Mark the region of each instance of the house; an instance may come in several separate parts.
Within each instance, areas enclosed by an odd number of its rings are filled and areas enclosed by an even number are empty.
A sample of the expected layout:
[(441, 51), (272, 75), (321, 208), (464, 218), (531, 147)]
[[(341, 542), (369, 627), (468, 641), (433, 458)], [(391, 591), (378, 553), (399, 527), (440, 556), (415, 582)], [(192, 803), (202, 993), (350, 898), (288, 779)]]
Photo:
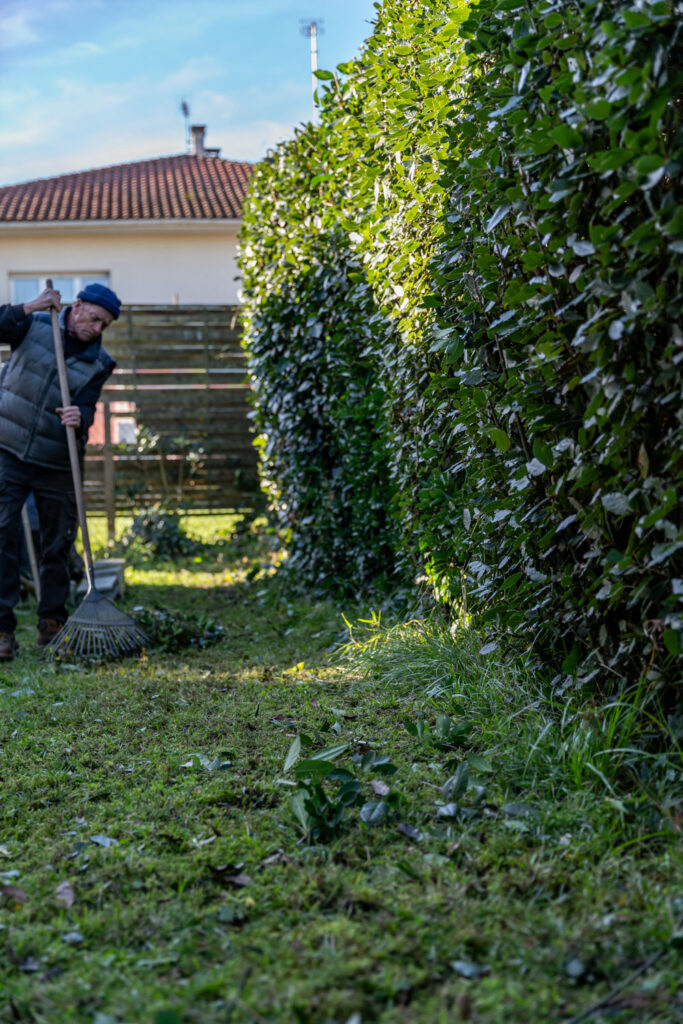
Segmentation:
[(98, 281), (113, 287), (125, 305), (230, 305), (238, 302), (237, 238), (243, 202), (254, 165), (220, 158), (218, 150), (205, 148), (205, 126), (192, 126), (192, 153), (115, 165), (0, 187), (0, 303), (25, 301), (39, 293), (50, 275), (68, 303), (87, 282)]
[[(49, 277), (69, 304), (85, 284), (98, 281), (114, 289), (125, 306), (121, 318), (108, 328), (105, 343), (118, 362), (117, 373), (106, 383), (89, 436), (85, 470), (88, 509), (107, 508), (113, 532), (115, 482), (117, 506), (150, 506), (173, 495), (176, 501), (203, 508), (234, 507), (245, 503), (245, 487), (253, 488), (255, 457), (248, 414), (245, 355), (239, 341), (237, 240), (252, 164), (222, 159), (218, 150), (205, 148), (205, 126), (193, 126), (191, 153), (115, 165), (0, 187), (0, 303), (20, 303), (38, 295)], [(136, 448), (141, 429), (160, 443), (153, 452), (141, 455)], [(112, 456), (110, 444), (131, 448)], [(8, 347), (0, 345), (0, 362), (8, 356)]]

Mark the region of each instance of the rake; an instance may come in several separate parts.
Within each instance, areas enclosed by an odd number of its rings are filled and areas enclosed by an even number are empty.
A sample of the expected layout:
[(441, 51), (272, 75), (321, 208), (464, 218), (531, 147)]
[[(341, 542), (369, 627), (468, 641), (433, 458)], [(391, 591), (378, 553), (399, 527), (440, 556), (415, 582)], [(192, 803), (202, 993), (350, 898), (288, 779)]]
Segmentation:
[[(67, 442), (83, 548), (87, 589), (85, 598), (59, 631), (45, 648), (46, 657), (51, 660), (67, 655), (88, 659), (101, 660), (135, 653), (151, 642), (131, 617), (118, 610), (94, 585), (94, 569), (85, 510), (80, 464), (74, 427), (66, 426)], [(57, 310), (53, 308), (50, 312), (62, 404), (65, 408), (71, 404)], [(47, 287), (52, 288), (52, 282), (47, 280)]]

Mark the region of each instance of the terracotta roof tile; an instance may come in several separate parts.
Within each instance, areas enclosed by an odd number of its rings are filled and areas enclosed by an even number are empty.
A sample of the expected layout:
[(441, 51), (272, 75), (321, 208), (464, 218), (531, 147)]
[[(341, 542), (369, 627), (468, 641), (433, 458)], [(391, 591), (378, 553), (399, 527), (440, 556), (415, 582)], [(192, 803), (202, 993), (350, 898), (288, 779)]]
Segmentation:
[(0, 222), (66, 222), (96, 220), (167, 220), (180, 219), (203, 220), (240, 218), (244, 199), (253, 167), (250, 163), (225, 160), (215, 156), (180, 155), (105, 167), (0, 187)]

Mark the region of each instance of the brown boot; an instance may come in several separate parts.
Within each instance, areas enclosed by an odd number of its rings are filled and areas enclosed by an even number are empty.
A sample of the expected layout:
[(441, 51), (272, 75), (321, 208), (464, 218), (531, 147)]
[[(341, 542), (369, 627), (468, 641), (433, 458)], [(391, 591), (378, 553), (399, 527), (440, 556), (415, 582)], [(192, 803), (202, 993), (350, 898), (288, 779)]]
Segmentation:
[(38, 630), (39, 630), (36, 646), (40, 648), (47, 646), (60, 630), (64, 624), (62, 621), (52, 618), (43, 618), (39, 620)]
[(0, 661), (9, 661), (13, 660), (15, 653), (18, 648), (18, 644), (13, 633), (4, 632), (0, 632)]

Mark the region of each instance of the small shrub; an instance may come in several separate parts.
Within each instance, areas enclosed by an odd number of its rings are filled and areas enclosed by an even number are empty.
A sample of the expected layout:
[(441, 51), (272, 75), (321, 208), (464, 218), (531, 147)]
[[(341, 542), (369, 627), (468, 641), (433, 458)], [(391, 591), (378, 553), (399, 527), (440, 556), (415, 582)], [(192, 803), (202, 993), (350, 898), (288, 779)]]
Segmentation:
[(189, 536), (180, 524), (177, 514), (158, 509), (150, 509), (136, 515), (132, 524), (121, 539), (118, 546), (125, 553), (137, 551), (161, 560), (174, 560), (179, 558), (196, 556), (202, 549), (203, 545)]

